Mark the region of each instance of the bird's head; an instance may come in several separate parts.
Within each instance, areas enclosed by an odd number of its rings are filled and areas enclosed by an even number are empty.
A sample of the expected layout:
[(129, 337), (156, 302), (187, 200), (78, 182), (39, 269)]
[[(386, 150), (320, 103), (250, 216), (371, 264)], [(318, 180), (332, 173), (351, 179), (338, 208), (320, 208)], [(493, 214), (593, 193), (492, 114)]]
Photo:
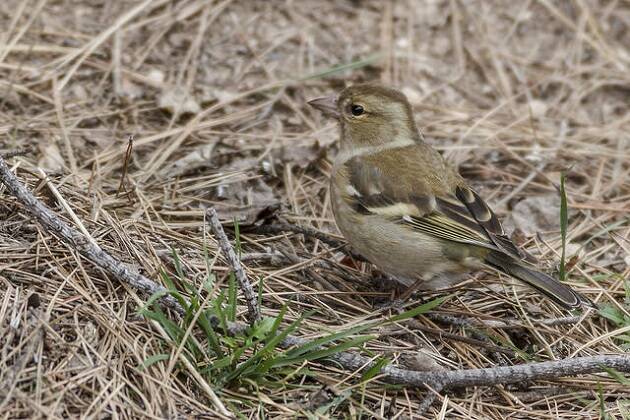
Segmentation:
[(383, 145), (390, 142), (398, 142), (402, 140), (419, 141), (418, 131), (414, 121), (411, 107), (406, 97), (402, 92), (382, 86), (373, 84), (364, 84), (348, 87), (335, 96), (320, 98), (308, 102), (326, 115), (337, 119), (340, 123), (342, 135), (342, 148), (347, 148)]

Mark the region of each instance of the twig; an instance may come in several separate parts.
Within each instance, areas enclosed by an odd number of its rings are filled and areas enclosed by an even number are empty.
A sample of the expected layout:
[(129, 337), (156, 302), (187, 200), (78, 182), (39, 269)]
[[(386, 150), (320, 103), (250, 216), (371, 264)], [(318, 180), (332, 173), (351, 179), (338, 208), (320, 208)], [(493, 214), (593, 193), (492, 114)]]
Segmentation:
[[(514, 329), (526, 328), (527, 326), (517, 319), (486, 320), (462, 318), (448, 314), (432, 313), (427, 315), (430, 319), (447, 324), (457, 326), (477, 328)], [(531, 319), (532, 323), (546, 326), (573, 325), (579, 322), (583, 316), (567, 316), (567, 317), (540, 319)]]
[(522, 403), (531, 403), (536, 401), (545, 400), (551, 397), (562, 395), (575, 395), (579, 393), (588, 392), (583, 390), (568, 388), (563, 386), (557, 387), (552, 387), (548, 386), (543, 388), (526, 391), (518, 392), (511, 392), (511, 395), (516, 399)]
[(259, 320), (261, 316), (257, 298), (255, 293), (233, 248), (230, 243), (220, 222), (215, 208), (209, 208), (206, 213), (211, 228), (218, 241), (224, 255), (232, 269), (244, 295), (248, 311), (248, 317), (250, 325)]
[[(538, 319), (533, 319), (532, 322), (539, 325), (549, 326), (570, 325), (574, 325), (582, 320), (584, 316), (567, 316), (565, 317), (554, 318)], [(513, 325), (518, 322), (517, 320), (507, 319), (504, 321), (507, 329), (511, 325)]]
[[(251, 228), (252, 231), (258, 234), (277, 234), (287, 232), (304, 235), (305, 237), (318, 240), (334, 248), (349, 248), (347, 243), (342, 240), (333, 237), (326, 233), (313, 228), (285, 223), (280, 222), (268, 225), (262, 225)], [(358, 261), (367, 261), (364, 257), (355, 252), (351, 248), (346, 251), (353, 258)]]
[(132, 133), (128, 138), (128, 143), (123, 162), (122, 172), (120, 182), (118, 187), (116, 196), (119, 197), (122, 191), (126, 193), (129, 200), (132, 201), (130, 196), (125, 185), (125, 181), (127, 180), (128, 174), (129, 163), (132, 155), (133, 147), (134, 136)]
[(268, 225), (263, 225), (253, 228), (253, 231), (260, 234), (276, 234), (286, 232), (290, 232), (303, 235), (306, 237), (314, 238), (334, 247), (342, 247), (346, 244), (342, 241), (332, 237), (330, 235), (313, 228), (285, 223), (275, 223)]
[(512, 349), (495, 345), (476, 338), (467, 337), (437, 329), (425, 326), (415, 319), (410, 319), (406, 321), (412, 329), (419, 330), (429, 334), (434, 335), (442, 339), (453, 340), (462, 342), (473, 345), (473, 346), (485, 348), (493, 352), (499, 352), (513, 357), (515, 353)]
[[(380, 370), (382, 380), (396, 384), (420, 387), (430, 386), (434, 389), (440, 389), (473, 386), (490, 386), (500, 384), (510, 384), (549, 378), (554, 378), (600, 372), (605, 368), (612, 368), (622, 372), (630, 372), (630, 355), (602, 355), (519, 365), (477, 369), (431, 372), (410, 371), (392, 366), (386, 366)], [(44, 228), (58, 236), (64, 243), (77, 249), (91, 261), (120, 282), (151, 293), (166, 290), (154, 282), (129, 268), (123, 263), (116, 260), (97, 246), (92, 244), (81, 234), (68, 226), (48, 209), (23, 186), (11, 172), (2, 158), (0, 158), (0, 181), (6, 185), (8, 189), (33, 215)], [(353, 352), (340, 352), (332, 355), (322, 362), (337, 364), (347, 370), (354, 371), (368, 368), (373, 365), (372, 359)], [(289, 335), (278, 344), (282, 348), (306, 345), (311, 340)], [(240, 323), (228, 323), (228, 332), (232, 334), (243, 333), (248, 326)], [(181, 314), (184, 309), (168, 295), (162, 301)], [(222, 412), (228, 412), (218, 398), (212, 400)]]
[(431, 406), (434, 402), (439, 393), (442, 389), (442, 387), (432, 388), (427, 385), (427, 393), (419, 405), (417, 410), (416, 410), (415, 414), (420, 416), (424, 414)]
[(252, 261), (268, 261), (272, 265), (279, 265), (288, 260), (283, 254), (278, 251), (270, 251), (268, 252), (253, 252), (241, 255), (240, 259), (241, 262)]
[(78, 217), (74, 211), (63, 197), (59, 191), (50, 180), (42, 168), (38, 168), (38, 171), (41, 178), (57, 200), (58, 202), (75, 224), (80, 232), (92, 243), (96, 245), (96, 242), (92, 236), (87, 230), (82, 222)]
[(32, 152), (31, 151), (27, 149), (17, 149), (12, 151), (4, 153), (0, 155), (3, 159), (8, 159), (19, 156), (23, 156), (28, 154)]
[[(605, 368), (612, 368), (624, 372), (630, 372), (630, 355), (600, 355), (598, 356), (580, 357), (569, 359), (510, 366), (476, 369), (468, 369), (451, 371), (427, 372), (410, 371), (390, 366), (385, 367), (379, 372), (385, 376), (380, 378), (387, 382), (402, 385), (419, 386), (430, 385), (434, 388), (453, 388), (473, 386), (490, 386), (500, 384), (510, 384), (543, 379), (554, 378), (600, 372)], [(355, 353), (344, 352), (329, 357), (347, 369), (356, 370), (364, 366), (368, 359)]]

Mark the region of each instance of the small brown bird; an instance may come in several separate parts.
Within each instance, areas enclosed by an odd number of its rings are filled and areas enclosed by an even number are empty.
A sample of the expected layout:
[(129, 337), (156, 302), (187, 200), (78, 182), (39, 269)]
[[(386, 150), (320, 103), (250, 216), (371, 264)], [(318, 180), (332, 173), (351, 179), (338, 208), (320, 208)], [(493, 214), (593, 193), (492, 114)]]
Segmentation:
[(516, 246), (506, 235), (498, 219), (485, 202), (443, 158), (439, 153), (426, 143), (420, 135), (414, 120), (410, 104), (401, 92), (381, 86), (368, 84), (348, 87), (337, 96), (312, 100), (309, 104), (339, 121), (341, 131), (340, 150), (335, 160), (331, 182), (332, 207), (337, 225), (350, 244), (365, 258), (409, 288), (403, 295), (405, 299), (418, 289), (434, 290), (448, 287), (459, 281), (456, 274), (485, 266), (493, 268), (524, 282), (564, 307), (570, 309), (593, 304), (588, 299), (551, 277), (536, 270), (534, 258)]

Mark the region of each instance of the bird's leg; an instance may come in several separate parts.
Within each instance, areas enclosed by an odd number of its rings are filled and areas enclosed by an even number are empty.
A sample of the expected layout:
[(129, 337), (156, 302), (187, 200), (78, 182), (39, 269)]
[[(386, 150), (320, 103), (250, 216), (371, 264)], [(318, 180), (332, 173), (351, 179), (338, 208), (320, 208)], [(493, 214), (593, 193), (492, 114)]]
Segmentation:
[(420, 278), (419, 278), (400, 295), (397, 300), (404, 302), (412, 296), (412, 294), (416, 292), (425, 281), (424, 279)]
[(395, 297), (390, 301), (380, 305), (376, 305), (377, 308), (381, 310), (387, 310), (391, 309), (402, 314), (404, 306), (406, 302), (420, 287), (425, 280), (421, 278), (417, 280), (411, 285), (407, 287), (402, 293)]

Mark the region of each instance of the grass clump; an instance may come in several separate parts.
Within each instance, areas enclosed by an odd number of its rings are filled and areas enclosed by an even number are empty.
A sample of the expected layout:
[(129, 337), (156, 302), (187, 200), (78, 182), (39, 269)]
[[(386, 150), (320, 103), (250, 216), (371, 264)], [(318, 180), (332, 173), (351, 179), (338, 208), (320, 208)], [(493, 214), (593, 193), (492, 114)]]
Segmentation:
[[(227, 288), (215, 288), (215, 276), (209, 272), (201, 288), (197, 290), (185, 277), (178, 254), (173, 250), (172, 254), (175, 271), (172, 275), (162, 270), (162, 278), (167, 287), (167, 292), (154, 294), (139, 312), (144, 317), (157, 323), (166, 333), (168, 337), (163, 346), (167, 351), (149, 356), (142, 364), (145, 369), (156, 363), (166, 363), (178, 354), (186, 358), (211, 385), (219, 391), (225, 388), (257, 390), (260, 385), (273, 388), (290, 386), (290, 380), (303, 381), (312, 374), (305, 363), (333, 357), (341, 352), (362, 348), (365, 343), (378, 337), (364, 332), (380, 326), (402, 321), (424, 313), (440, 305), (445, 299), (436, 299), (390, 318), (367, 322), (336, 332), (327, 333), (318, 338), (294, 345), (288, 345), (284, 343), (288, 336), (297, 333), (304, 320), (312, 315), (313, 311), (304, 313), (291, 322), (286, 319), (287, 305), (282, 306), (275, 317), (266, 316), (249, 327), (237, 323), (237, 286), (232, 272), (227, 277)], [(179, 322), (171, 320), (155, 302), (165, 294), (170, 294), (181, 304), (186, 312)], [(366, 370), (360, 378), (363, 388), (388, 363), (387, 359), (379, 359), (372, 367)], [(334, 406), (334, 401), (326, 405), (329, 409)], [(177, 290), (177, 285), (182, 285), (183, 291)]]

